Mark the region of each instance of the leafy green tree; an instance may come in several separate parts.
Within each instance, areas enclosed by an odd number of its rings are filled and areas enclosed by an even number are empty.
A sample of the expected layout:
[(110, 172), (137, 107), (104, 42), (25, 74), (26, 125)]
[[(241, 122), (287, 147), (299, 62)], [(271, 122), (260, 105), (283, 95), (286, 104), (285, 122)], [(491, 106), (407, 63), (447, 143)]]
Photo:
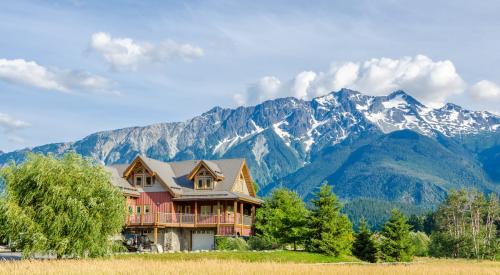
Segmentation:
[(262, 207), (257, 210), (255, 227), (257, 232), (257, 235), (267, 241), (283, 246), (292, 243), (295, 251), (298, 244), (302, 244), (305, 238), (307, 230), (307, 218), (309, 213), (304, 203), (298, 195), (294, 192), (284, 188), (280, 188), (273, 191), (270, 197), (266, 198)]
[(68, 153), (61, 158), (32, 154), (28, 155), (27, 160), (19, 165), (13, 163), (1, 170), (1, 177), (5, 179), (6, 185), (5, 196), (1, 202), (1, 206), (4, 210), (2, 217), (5, 234), (17, 249), (21, 249), (24, 257), (29, 257), (35, 253), (53, 252), (59, 257), (94, 257), (104, 255), (110, 252), (112, 244), (110, 237), (120, 232), (124, 222), (125, 212), (125, 200), (121, 193), (111, 185), (109, 173), (100, 165), (75, 153)]
[(324, 183), (311, 201), (313, 206), (311, 212), (309, 227), (309, 238), (306, 244), (308, 250), (337, 256), (342, 254), (346, 254), (350, 252), (352, 246), (353, 238), (352, 226), (347, 216), (340, 213), (342, 206), (332, 191), (332, 187)]
[(386, 261), (411, 261), (414, 251), (412, 240), (410, 236), (410, 228), (405, 217), (401, 212), (397, 210), (393, 210), (390, 218), (384, 225), (382, 230), (382, 234), (384, 238), (382, 242), (381, 249), (383, 256)]
[(370, 229), (365, 219), (362, 217), (359, 227), (358, 231), (355, 235), (355, 242), (354, 240), (352, 251), (355, 256), (364, 261), (367, 261), (373, 263), (377, 262), (377, 254), (378, 250), (375, 242), (372, 238), (373, 234)]
[(420, 232), (410, 232), (410, 236), (414, 247), (416, 257), (417, 256), (428, 256), (430, 240), (429, 236), (428, 236), (423, 232), (418, 231)]
[(431, 235), (430, 255), (438, 257), (471, 258), (488, 258), (493, 259), (500, 256), (500, 237), (497, 231), (497, 224), (500, 220), (500, 206), (496, 195), (491, 193), (487, 199), (482, 193), (475, 191), (460, 190), (456, 191), (450, 191), (447, 198), (439, 207), (435, 215), (436, 230)]

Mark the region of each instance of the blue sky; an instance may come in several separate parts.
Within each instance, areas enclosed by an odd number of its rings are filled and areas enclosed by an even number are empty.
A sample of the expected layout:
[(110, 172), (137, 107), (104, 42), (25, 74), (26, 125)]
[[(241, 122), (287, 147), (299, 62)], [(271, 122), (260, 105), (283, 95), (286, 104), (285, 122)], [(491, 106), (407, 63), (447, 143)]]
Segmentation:
[(366, 94), (386, 94), (395, 89), (404, 89), (426, 104), (437, 107), (444, 102), (453, 102), (475, 110), (487, 110), (500, 113), (500, 16), (500, 1), (402, 1), (205, 1), (30, 1), (11, 1), (0, 8), (0, 150), (7, 151), (49, 143), (76, 140), (96, 131), (163, 122), (184, 120), (204, 112), (215, 106), (231, 107), (255, 104), (263, 100), (283, 96), (296, 96), (306, 100), (343, 87), (357, 89)]

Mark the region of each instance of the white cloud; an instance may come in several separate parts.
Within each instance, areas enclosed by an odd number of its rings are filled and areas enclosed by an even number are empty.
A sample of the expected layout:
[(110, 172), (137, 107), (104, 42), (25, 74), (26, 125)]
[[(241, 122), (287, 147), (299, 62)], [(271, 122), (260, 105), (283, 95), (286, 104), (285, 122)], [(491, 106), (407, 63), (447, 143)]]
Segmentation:
[(78, 91), (82, 92), (105, 93), (116, 93), (110, 89), (110, 82), (106, 78), (83, 71), (73, 70), (63, 70), (55, 68), (47, 68), (38, 64), (34, 61), (29, 61), (22, 59), (0, 59), (0, 79), (11, 83), (20, 84), (42, 89), (68, 93)]
[(487, 80), (482, 80), (473, 85), (470, 89), (470, 93), (473, 98), (479, 100), (500, 100), (500, 86), (497, 84)]
[(17, 119), (16, 119), (9, 115), (8, 114), (0, 113), (0, 127), (5, 133), (12, 132), (12, 131), (28, 127), (30, 126), (30, 124), (24, 121)]
[[(283, 82), (275, 77), (268, 76), (260, 80), (257, 85), (253, 85), (243, 93), (236, 96), (238, 103), (255, 104), (263, 100), (274, 98), (278, 96), (293, 96), (303, 99), (310, 99), (343, 88), (351, 88), (370, 95), (384, 95), (392, 91), (400, 89), (408, 91), (418, 99), (432, 105), (442, 104), (448, 97), (463, 93), (466, 88), (466, 84), (458, 74), (452, 62), (448, 60), (442, 61), (434, 61), (423, 55), (418, 55), (414, 57), (404, 57), (400, 59), (382, 58), (376, 58), (359, 63), (350, 62), (339, 64), (333, 64), (327, 72), (319, 72), (305, 71), (300, 73), (292, 79)], [(273, 79), (272, 84), (264, 79)]]
[(204, 53), (202, 48), (188, 44), (182, 44), (171, 40), (167, 40), (156, 45), (148, 42), (139, 42), (129, 38), (113, 38), (107, 33), (100, 32), (92, 34), (90, 45), (90, 49), (100, 53), (113, 69), (124, 69), (135, 70), (144, 65), (158, 63), (165, 63), (175, 58), (180, 58), (187, 61), (203, 56)]

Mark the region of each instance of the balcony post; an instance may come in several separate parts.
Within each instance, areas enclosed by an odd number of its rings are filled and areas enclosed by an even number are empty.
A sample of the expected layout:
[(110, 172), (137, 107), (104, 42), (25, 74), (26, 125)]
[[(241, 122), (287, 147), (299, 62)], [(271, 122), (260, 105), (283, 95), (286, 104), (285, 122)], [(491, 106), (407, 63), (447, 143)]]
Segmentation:
[(158, 242), (158, 229), (155, 225), (154, 229), (154, 233), (153, 231), (154, 237), (154, 244), (157, 244)]
[(143, 209), (141, 209), (140, 218), (140, 224), (143, 225), (144, 221), (144, 213)]
[(218, 200), (217, 205), (217, 234), (220, 234), (219, 229), (220, 231), (220, 211), (221, 213), (220, 208), (220, 203)]
[(243, 236), (243, 232), (244, 216), (243, 217), (244, 210), (243, 212), (244, 208), (244, 204), (245, 203), (241, 202), (240, 207), (240, 229), (241, 231), (240, 235)]
[(234, 228), (234, 235), (236, 235), (237, 223), (237, 202), (235, 199), (233, 206), (233, 214), (234, 226), (233, 230)]
[(158, 225), (159, 223), (159, 212), (156, 212), (155, 215), (155, 225)]
[(194, 212), (194, 224), (196, 227), (198, 220), (198, 209), (197, 205), (198, 207), (197, 201), (195, 201)]

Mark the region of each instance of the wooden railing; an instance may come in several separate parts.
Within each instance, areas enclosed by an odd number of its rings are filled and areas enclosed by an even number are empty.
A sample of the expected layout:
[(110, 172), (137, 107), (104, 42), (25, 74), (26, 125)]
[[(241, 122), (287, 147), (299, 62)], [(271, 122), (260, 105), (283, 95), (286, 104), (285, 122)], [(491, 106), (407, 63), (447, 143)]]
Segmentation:
[(240, 213), (231, 213), (218, 215), (216, 214), (199, 214), (195, 216), (195, 214), (173, 213), (156, 212), (156, 213), (131, 214), (127, 216), (127, 224), (130, 225), (182, 225), (186, 225), (187, 226), (197, 224), (208, 224), (212, 225), (217, 224), (233, 224), (251, 226), (253, 221), (252, 217), (248, 215), (244, 215), (241, 217)]

